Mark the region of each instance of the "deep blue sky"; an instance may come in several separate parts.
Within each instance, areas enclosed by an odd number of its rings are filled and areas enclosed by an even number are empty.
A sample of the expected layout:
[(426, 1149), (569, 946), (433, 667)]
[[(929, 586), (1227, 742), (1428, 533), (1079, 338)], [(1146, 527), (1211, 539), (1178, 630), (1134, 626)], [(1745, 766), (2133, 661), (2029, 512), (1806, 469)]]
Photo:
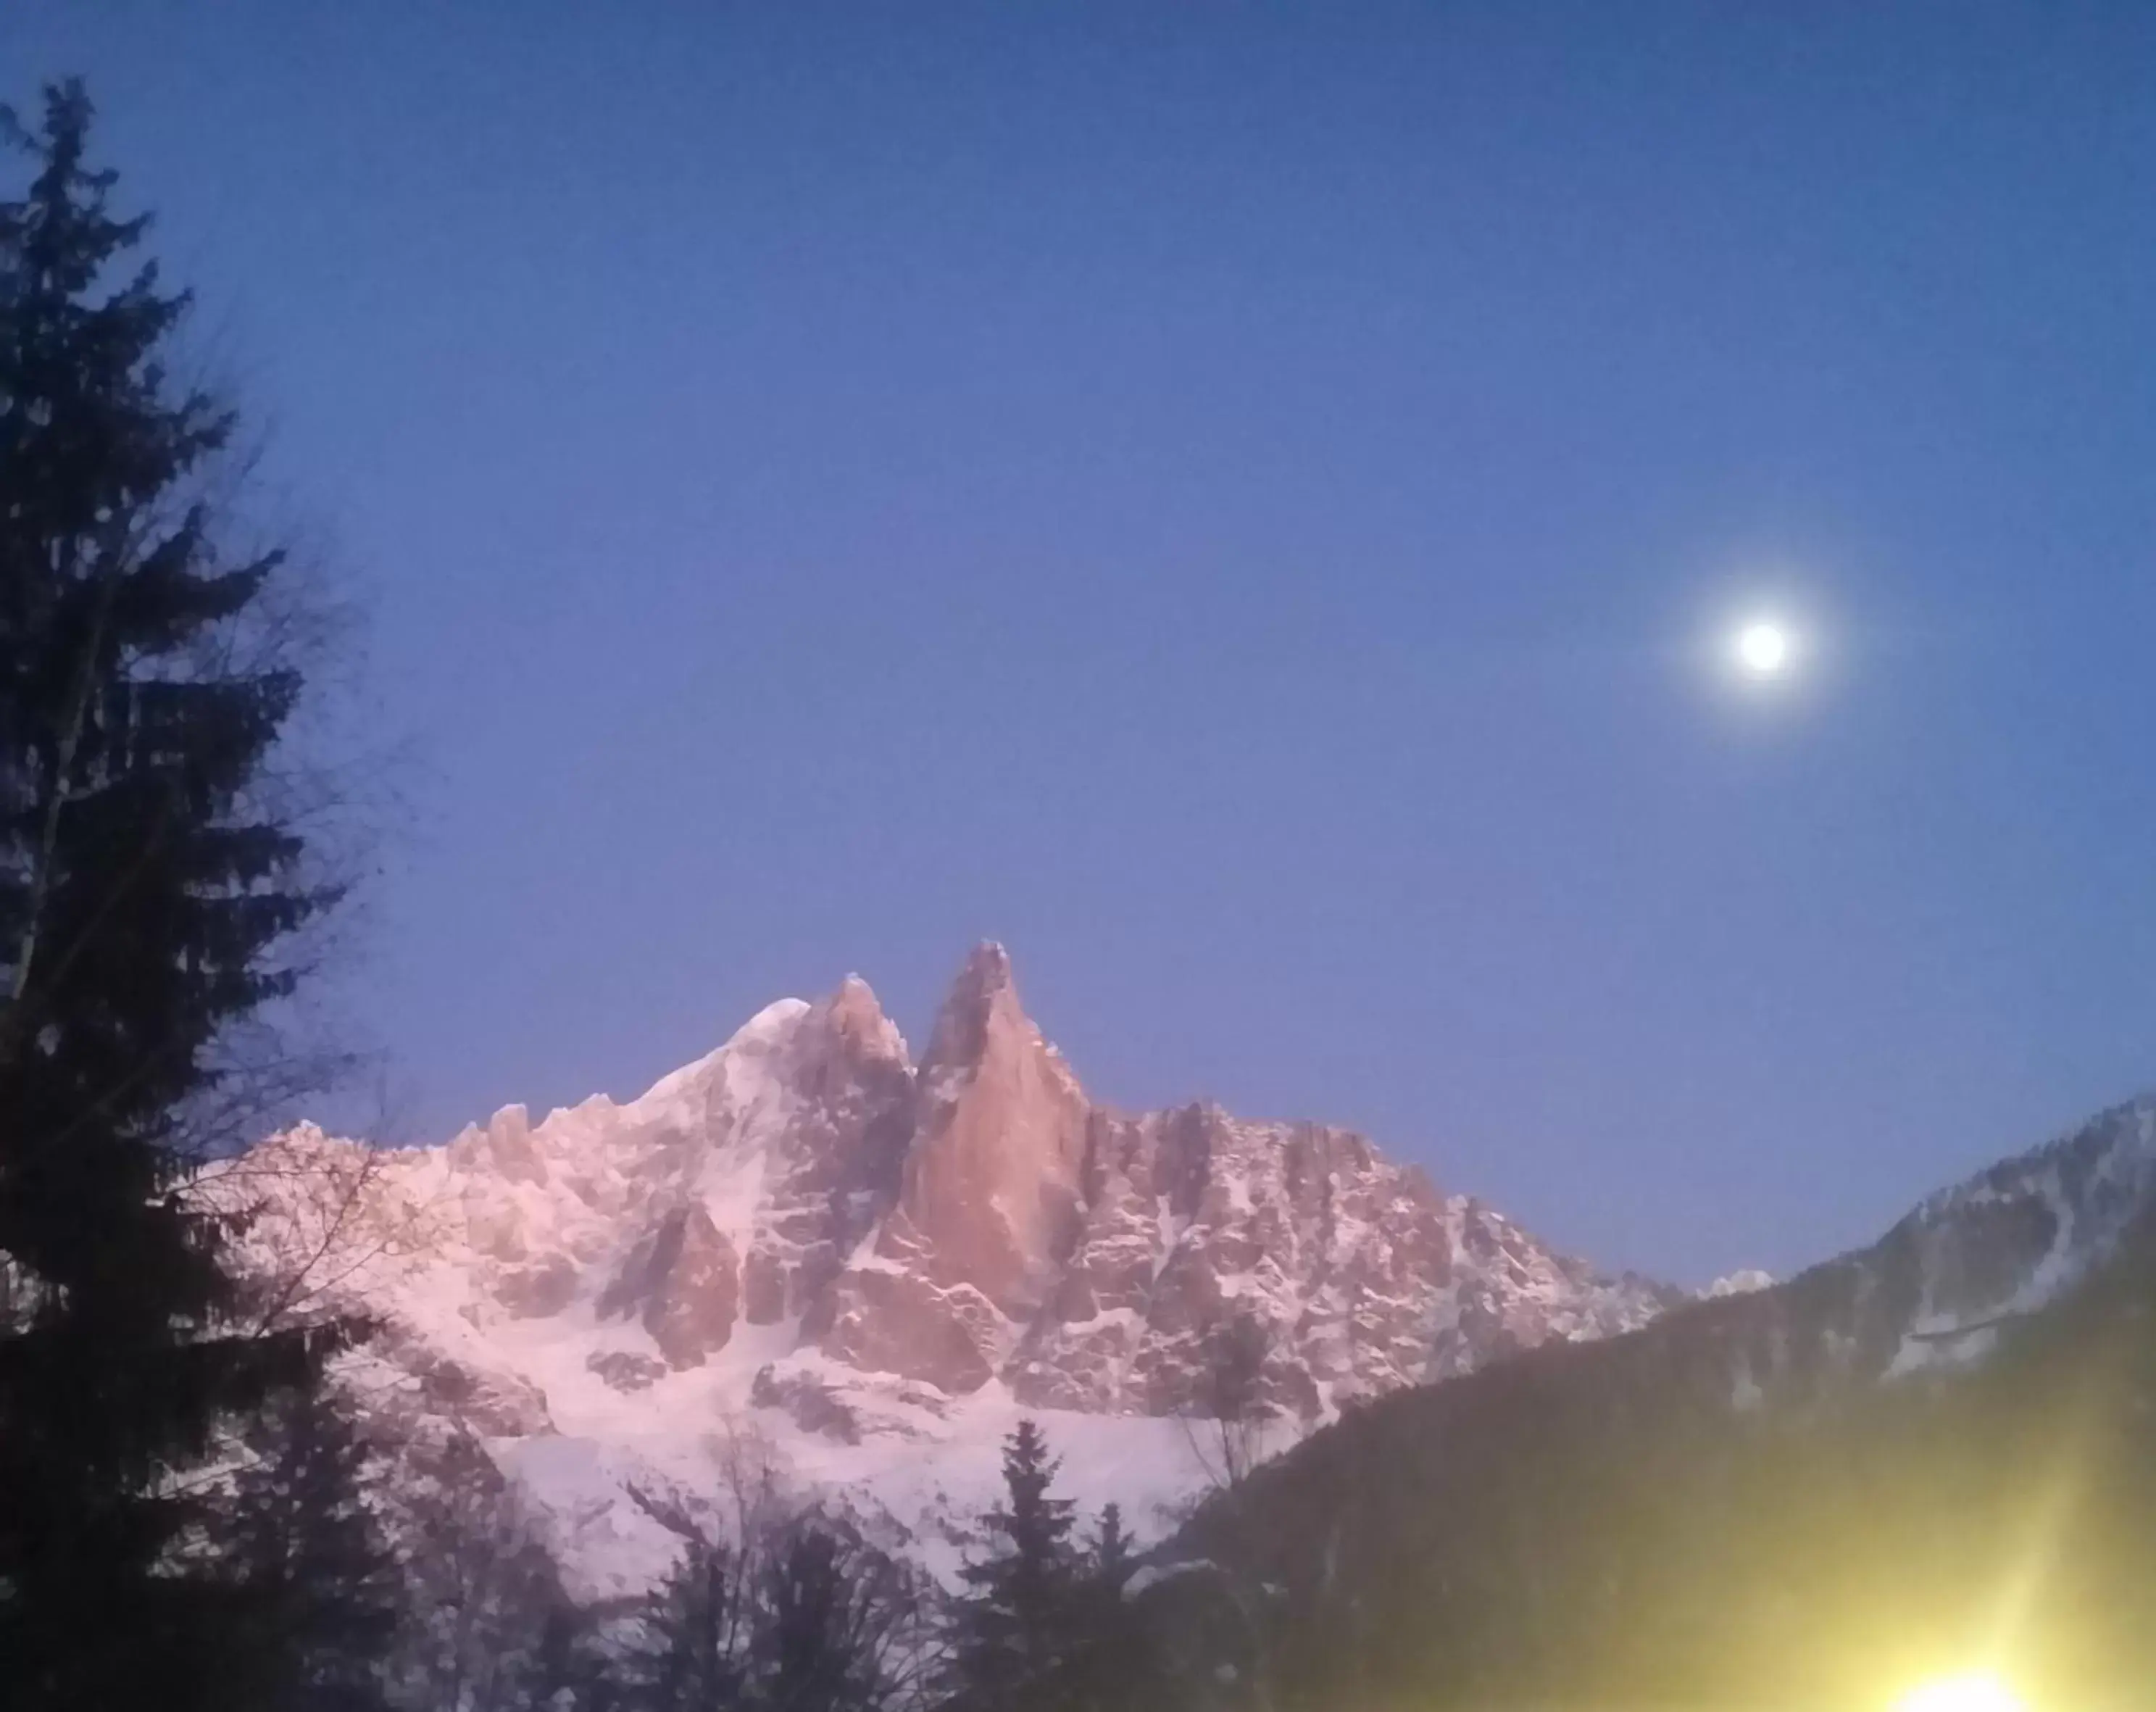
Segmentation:
[[(373, 593), (376, 689), (427, 762), (356, 995), (417, 1136), (509, 1102), (626, 1092), (713, 1044), (765, 1001), (863, 971), (916, 1039), (970, 941), (1009, 941), (1031, 1006), (1098, 1096), (1132, 1106), (1207, 1094), (1242, 1112), (1346, 1121), (1573, 1247), (1690, 1280), (1751, 1262), (1784, 1269), (1871, 1235), (1928, 1187), (2156, 1079), (2156, 12), (2149, 5), (761, 5), (0, 2), (0, 85), (81, 70), (105, 113), (102, 138), (260, 423), (275, 486)], [(1766, 590), (1817, 635), (1804, 683), (1768, 697), (1731, 693), (1705, 643)]]

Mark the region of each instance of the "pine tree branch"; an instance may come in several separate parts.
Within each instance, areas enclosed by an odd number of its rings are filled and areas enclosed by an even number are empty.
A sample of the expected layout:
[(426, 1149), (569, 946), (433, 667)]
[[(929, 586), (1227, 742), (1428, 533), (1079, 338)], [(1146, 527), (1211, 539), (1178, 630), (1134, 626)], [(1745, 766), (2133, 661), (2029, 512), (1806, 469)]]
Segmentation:
[[(72, 798), (72, 777), (104, 651), (105, 634), (131, 555), (119, 551), (119, 540), (108, 541), (97, 555), (101, 581), (89, 633), (75, 662), (67, 714), (59, 737), (49, 798), (44, 808), (29, 880), (29, 892), (16, 953), (6, 1019), (0, 1021), (0, 1067), (9, 1062), (20, 1046), (21, 1014), (42, 932), (44, 910), (49, 900), (63, 812)], [(123, 537), (124, 530), (116, 523), (112, 534)]]

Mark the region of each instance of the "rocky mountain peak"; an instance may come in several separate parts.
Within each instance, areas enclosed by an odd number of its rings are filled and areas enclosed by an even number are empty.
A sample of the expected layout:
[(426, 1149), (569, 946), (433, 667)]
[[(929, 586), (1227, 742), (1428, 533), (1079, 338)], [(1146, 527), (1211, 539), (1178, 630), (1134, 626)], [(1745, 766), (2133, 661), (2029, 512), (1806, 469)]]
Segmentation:
[(1000, 943), (983, 941), (973, 950), (958, 972), (938, 1012), (921, 1067), (923, 1086), (932, 1098), (948, 1092), (975, 1077), (993, 1047), (1012, 1048), (1038, 1035), (1019, 1000), (1009, 954)]
[(906, 1042), (895, 1024), (887, 1017), (870, 985), (857, 974), (848, 974), (830, 995), (812, 1009), (811, 1015), (819, 1027), (846, 1051), (864, 1059), (878, 1059), (903, 1066), (908, 1062)]
[(873, 1248), (842, 1278), (824, 1348), (860, 1366), (893, 1372), (964, 1392), (987, 1382), (1023, 1322), (1042, 1305), (1079, 1230), (1089, 1108), (1081, 1088), (1023, 1010), (1006, 951), (989, 942), (971, 954), (939, 1015), (921, 1072), (915, 1131), (905, 1161), (899, 1197)]
[(1262, 1391), (1291, 1436), (1372, 1393), (1460, 1371), (1544, 1337), (1595, 1336), (1644, 1323), (1673, 1294), (1556, 1256), (1495, 1214), (1440, 1192), (1353, 1134), (1318, 1125), (1248, 1123), (1212, 1104), (1132, 1116), (1095, 1103), (1025, 1010), (1006, 951), (980, 945), (958, 972), (919, 1068), (867, 982), (850, 975), (823, 1000), (771, 1004), (717, 1049), (624, 1103), (601, 1095), (539, 1118), (511, 1106), (445, 1147), (384, 1155), (303, 1130), (270, 1144), (314, 1163), (255, 1180), (297, 1185), (321, 1162), (366, 1185), (363, 1217), (291, 1198), (253, 1228), (264, 1256), (316, 1253), (325, 1224), (368, 1239), (336, 1272), (352, 1305), (392, 1328), (368, 1359), (397, 1368), (376, 1388), (485, 1432), (547, 1495), (562, 1466), (561, 1507), (611, 1540), (640, 1528), (592, 1467), (622, 1465), (628, 1481), (695, 1456), (720, 1417), (749, 1416), (822, 1466), (854, 1445), (896, 1468), (978, 1429), (988, 1448), (973, 1473), (993, 1479), (993, 1442), (1009, 1410), (1065, 1411), (1089, 1433), (1160, 1449), (1164, 1496), (1187, 1490), (1184, 1437), (1166, 1416), (1201, 1403), (1207, 1367), (1226, 1336), (1255, 1328), (1265, 1339)]

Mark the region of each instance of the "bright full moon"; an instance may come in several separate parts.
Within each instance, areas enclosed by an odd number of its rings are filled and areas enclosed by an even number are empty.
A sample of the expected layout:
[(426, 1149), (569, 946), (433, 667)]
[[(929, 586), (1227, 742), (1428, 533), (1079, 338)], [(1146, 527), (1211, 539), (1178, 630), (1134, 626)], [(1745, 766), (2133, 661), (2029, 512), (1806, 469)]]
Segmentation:
[(1790, 634), (1779, 624), (1762, 620), (1746, 626), (1738, 634), (1734, 643), (1738, 661), (1748, 672), (1760, 678), (1778, 676), (1788, 664), (1791, 649)]

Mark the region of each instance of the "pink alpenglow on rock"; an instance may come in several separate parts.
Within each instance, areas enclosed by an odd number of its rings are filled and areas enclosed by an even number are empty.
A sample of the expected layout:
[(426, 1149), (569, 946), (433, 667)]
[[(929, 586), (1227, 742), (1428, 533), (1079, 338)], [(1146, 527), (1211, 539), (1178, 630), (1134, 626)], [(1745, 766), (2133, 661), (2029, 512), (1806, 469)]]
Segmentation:
[(379, 1153), (305, 1127), (264, 1144), (279, 1167), (246, 1252), (266, 1272), (300, 1263), (333, 1228), (327, 1297), (364, 1309), (390, 1330), (357, 1361), (406, 1431), (485, 1430), (499, 1460), (576, 1539), (557, 1542), (593, 1589), (630, 1589), (664, 1571), (665, 1553), (624, 1494), (636, 1481), (709, 1485), (712, 1443), (750, 1429), (777, 1442), (800, 1478), (885, 1509), (928, 1557), (952, 1535), (932, 1518), (993, 1488), (996, 1440), (1021, 1409), (1056, 1420), (1073, 1478), (1091, 1471), (1142, 1524), (1148, 1493), (1163, 1516), (1203, 1479), (1178, 1414), (1200, 1410), (1227, 1329), (1257, 1340), (1256, 1396), (1284, 1443), (1358, 1398), (1455, 1373), (1548, 1338), (1595, 1337), (1643, 1324), (1678, 1293), (1558, 1256), (1483, 1206), (1440, 1190), (1353, 1133), (1318, 1124), (1246, 1122), (1209, 1104), (1131, 1115), (1096, 1103), (1025, 1011), (1004, 949), (984, 943), (965, 961), (917, 1067), (867, 985), (851, 976), (825, 1000), (768, 1005), (721, 1047), (624, 1104), (601, 1095), (536, 1121), (512, 1106), (442, 1148)]

